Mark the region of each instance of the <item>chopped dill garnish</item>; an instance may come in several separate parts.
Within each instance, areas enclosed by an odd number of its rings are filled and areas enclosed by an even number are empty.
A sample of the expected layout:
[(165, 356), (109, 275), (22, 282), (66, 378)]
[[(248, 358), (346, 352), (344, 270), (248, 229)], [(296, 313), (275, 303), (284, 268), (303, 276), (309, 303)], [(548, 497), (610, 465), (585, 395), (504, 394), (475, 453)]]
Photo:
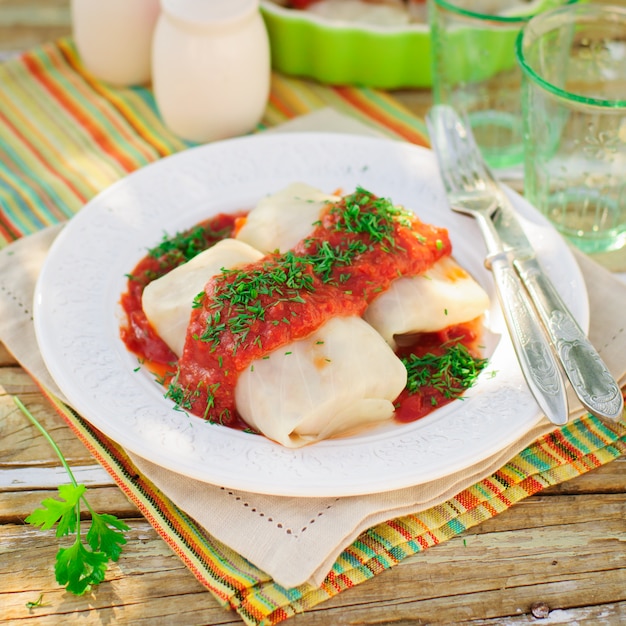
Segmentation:
[[(205, 330), (200, 337), (202, 341), (210, 343), (216, 348), (224, 331), (228, 330), (234, 335), (235, 341), (234, 350), (244, 343), (252, 326), (257, 320), (264, 321), (266, 310), (261, 298), (265, 297), (278, 301), (288, 301), (296, 303), (305, 303), (300, 292), (313, 290), (314, 277), (306, 258), (297, 257), (291, 250), (284, 254), (270, 259), (258, 267), (250, 269), (222, 269), (221, 273), (216, 279), (212, 306), (216, 308), (214, 313), (208, 316)], [(222, 322), (221, 311), (224, 306), (230, 306), (231, 314)], [(259, 342), (260, 338), (256, 336), (255, 342)]]
[(409, 394), (417, 393), (421, 387), (432, 387), (439, 391), (447, 400), (457, 398), (475, 383), (480, 373), (487, 363), (487, 359), (473, 357), (465, 346), (459, 342), (446, 348), (444, 354), (438, 355), (428, 353), (423, 356), (410, 355), (401, 359), (407, 370), (408, 378), (406, 387)]
[[(320, 277), (324, 283), (331, 282), (333, 272), (337, 266), (350, 266), (358, 256), (366, 252), (371, 248), (366, 243), (360, 240), (349, 241), (347, 246), (333, 246), (327, 241), (322, 241), (316, 251), (303, 258), (312, 265), (313, 272)], [(346, 282), (350, 275), (348, 273), (344, 279), (340, 278), (340, 282)]]
[[(236, 269), (223, 269), (214, 280), (204, 331), (198, 337), (201, 341), (211, 344), (213, 351), (220, 345), (223, 333), (230, 332), (233, 338), (232, 349), (234, 355), (240, 347), (245, 345), (249, 334), (256, 322), (264, 322), (267, 308), (282, 302), (306, 304), (306, 294), (314, 291), (316, 280), (334, 285), (347, 283), (351, 273), (339, 273), (338, 268), (351, 266), (362, 255), (376, 248), (386, 251), (396, 247), (394, 236), (398, 223), (411, 227), (411, 214), (404, 209), (393, 205), (389, 200), (377, 197), (359, 186), (355, 192), (340, 202), (330, 204), (329, 215), (334, 216), (333, 230), (346, 234), (338, 243), (332, 243), (323, 237), (313, 236), (304, 240), (306, 252), (298, 254), (292, 250), (270, 256), (258, 264)], [(200, 306), (207, 301), (200, 293), (194, 300), (194, 307)], [(277, 325), (277, 319), (271, 319), (269, 323)], [(322, 226), (324, 222), (318, 221), (313, 225)], [(283, 317), (282, 322), (288, 324), (288, 319)], [(345, 290), (346, 295), (352, 295), (351, 291)], [(298, 315), (293, 309), (291, 316)]]
[(170, 399), (175, 403), (176, 407), (185, 410), (191, 410), (192, 406), (191, 395), (187, 389), (185, 389), (178, 383), (175, 377), (168, 385), (164, 397)]
[(177, 260), (188, 261), (207, 248), (207, 240), (220, 240), (229, 234), (230, 228), (216, 231), (205, 225), (197, 225), (189, 230), (177, 233), (173, 236), (163, 235), (162, 241), (156, 246), (148, 250), (148, 254), (155, 258), (167, 257), (171, 260)]
[[(395, 247), (394, 233), (396, 223), (411, 227), (411, 214), (401, 207), (394, 205), (389, 199), (376, 197), (370, 192), (358, 186), (356, 191), (344, 198), (345, 207), (338, 205), (330, 211), (341, 214), (336, 226), (336, 230), (359, 234), (365, 234), (375, 242), (380, 243), (386, 241), (391, 248)], [(375, 210), (367, 210), (363, 208), (369, 205)]]

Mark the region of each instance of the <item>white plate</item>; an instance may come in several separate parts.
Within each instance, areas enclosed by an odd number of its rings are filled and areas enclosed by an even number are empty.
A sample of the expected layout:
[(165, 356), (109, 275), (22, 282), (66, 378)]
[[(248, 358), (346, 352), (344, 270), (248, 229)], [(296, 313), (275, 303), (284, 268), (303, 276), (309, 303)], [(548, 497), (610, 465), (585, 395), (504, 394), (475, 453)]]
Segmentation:
[[(490, 456), (520, 437), (539, 421), (540, 413), (522, 378), (497, 305), (490, 275), (483, 267), (484, 248), (474, 221), (449, 211), (431, 151), (391, 140), (337, 134), (297, 133), (242, 138), (201, 146), (162, 160), (128, 176), (93, 199), (68, 224), (53, 245), (37, 284), (34, 309), (36, 334), (47, 367), (74, 408), (102, 432), (135, 454), (183, 475), (231, 488), (284, 496), (346, 496), (397, 489), (440, 478)], [(340, 187), (346, 194), (359, 185), (414, 210), (422, 220), (449, 228), (455, 257), (486, 287), (493, 301), (486, 323), (496, 335), (490, 364), (463, 401), (456, 401), (415, 423), (402, 425), (393, 423), (357, 436), (326, 441), (298, 450), (289, 450), (262, 437), (210, 424), (174, 409), (148, 371), (135, 371), (138, 364), (119, 338), (120, 295), (125, 289), (126, 275), (165, 232), (172, 234), (216, 213), (252, 208), (259, 199), (298, 180), (331, 192)], [(543, 263), (582, 327), (588, 327), (588, 306), (584, 282), (574, 258), (561, 238), (534, 209), (512, 192), (511, 196)]]

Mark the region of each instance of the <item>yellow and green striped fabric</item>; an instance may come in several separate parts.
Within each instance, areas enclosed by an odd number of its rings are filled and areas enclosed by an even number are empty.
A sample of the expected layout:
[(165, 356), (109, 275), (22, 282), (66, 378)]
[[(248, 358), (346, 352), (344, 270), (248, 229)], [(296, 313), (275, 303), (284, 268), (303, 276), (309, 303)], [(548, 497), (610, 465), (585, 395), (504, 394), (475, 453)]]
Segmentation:
[[(168, 130), (160, 119), (151, 90), (145, 87), (113, 88), (95, 79), (82, 70), (79, 58), (71, 40), (64, 39), (34, 50), (0, 65), (0, 242), (5, 243), (70, 217), (97, 193), (129, 173), (153, 161), (191, 146)], [(273, 74), (271, 96), (259, 131), (305, 113), (330, 105), (415, 143), (427, 145), (424, 124), (384, 92), (346, 87), (326, 87)]]
[[(550, 485), (563, 482), (610, 461), (626, 452), (626, 426), (619, 424), (609, 426), (593, 418), (585, 417), (535, 442), (490, 477), (465, 490), (446, 502), (421, 513), (383, 523), (365, 532), (342, 553), (320, 588), (306, 584), (290, 590), (280, 586), (228, 547), (208, 536), (137, 470), (122, 448), (110, 441), (69, 408), (44, 390), (61, 416), (184, 563), (221, 604), (235, 609), (247, 624), (275, 624), (308, 609), (398, 563), (402, 559), (452, 537), (509, 508), (514, 503)], [(33, 50), (0, 66), (0, 245), (72, 216), (94, 195), (136, 168), (190, 146), (174, 136), (161, 122), (149, 88), (112, 89), (83, 72), (72, 41), (65, 39)], [(415, 143), (427, 145), (424, 124), (386, 93), (351, 87), (328, 87), (274, 74), (269, 104), (259, 130), (329, 105)]]

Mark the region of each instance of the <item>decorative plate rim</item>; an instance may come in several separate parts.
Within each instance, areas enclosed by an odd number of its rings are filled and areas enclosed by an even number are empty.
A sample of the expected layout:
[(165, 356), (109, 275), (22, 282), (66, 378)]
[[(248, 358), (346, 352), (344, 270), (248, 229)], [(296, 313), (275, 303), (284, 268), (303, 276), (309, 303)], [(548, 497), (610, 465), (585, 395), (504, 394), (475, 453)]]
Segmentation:
[[(491, 278), (483, 264), (484, 250), (477, 227), (471, 219), (449, 211), (432, 152), (421, 147), (385, 139), (330, 133), (273, 133), (207, 144), (167, 157), (126, 177), (91, 200), (67, 225), (52, 246), (37, 283), (34, 304), (35, 329), (42, 355), (50, 373), (73, 407), (95, 427), (128, 450), (160, 466), (189, 477), (230, 488), (281, 496), (351, 496), (403, 488), (437, 479), (466, 468), (497, 453), (529, 431), (542, 418), (520, 372), (498, 308)], [(325, 441), (293, 451), (264, 438), (207, 423), (174, 409), (160, 387), (125, 348), (119, 336), (119, 298), (125, 287), (125, 275), (165, 231), (171, 234), (216, 213), (252, 207), (260, 197), (299, 180), (331, 192), (340, 187), (347, 193), (358, 184), (416, 211), (422, 219), (449, 228), (456, 258), (484, 285), (493, 301), (485, 322), (494, 336), (499, 335), (489, 366), (463, 400), (455, 402), (412, 424), (390, 424), (355, 436)], [(589, 312), (584, 281), (571, 251), (545, 218), (513, 191), (507, 190), (545, 267), (584, 330), (588, 328)]]

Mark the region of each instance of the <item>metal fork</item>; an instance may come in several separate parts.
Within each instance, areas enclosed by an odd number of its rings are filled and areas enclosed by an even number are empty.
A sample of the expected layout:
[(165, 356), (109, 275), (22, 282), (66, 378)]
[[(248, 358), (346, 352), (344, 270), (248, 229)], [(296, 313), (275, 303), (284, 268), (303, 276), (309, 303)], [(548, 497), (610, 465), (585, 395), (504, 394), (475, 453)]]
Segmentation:
[(497, 293), (504, 317), (521, 370), (531, 392), (547, 418), (555, 424), (562, 425), (568, 421), (568, 406), (563, 374), (558, 364), (551, 344), (540, 320), (508, 254), (504, 249), (492, 220), (500, 205), (498, 194), (487, 184), (488, 174), (471, 136), (463, 136), (464, 127), (457, 128), (451, 133), (435, 107), (427, 116), (427, 123), (433, 148), (437, 156), (443, 181), (451, 209), (474, 217), (483, 236), (488, 253), (485, 262), (493, 275)]

